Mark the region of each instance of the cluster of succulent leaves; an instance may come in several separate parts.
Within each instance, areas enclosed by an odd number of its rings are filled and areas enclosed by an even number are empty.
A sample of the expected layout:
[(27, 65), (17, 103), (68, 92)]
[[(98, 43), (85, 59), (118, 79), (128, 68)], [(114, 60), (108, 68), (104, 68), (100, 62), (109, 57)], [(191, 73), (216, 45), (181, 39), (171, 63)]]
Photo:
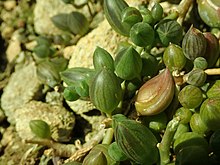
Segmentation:
[[(64, 70), (66, 67), (58, 67), (56, 74), (54, 72), (49, 74), (45, 71), (41, 71), (42, 77), (47, 77), (45, 81), (57, 80), (48, 84), (53, 87), (62, 80), (66, 83), (63, 95), (66, 101), (75, 101), (79, 99), (90, 100), (95, 106), (99, 110), (112, 119), (112, 128), (114, 131), (114, 140), (107, 144), (99, 144), (94, 147), (85, 158), (82, 164), (88, 164), (92, 165), (101, 164), (120, 164), (120, 162), (136, 164), (208, 164), (218, 164), (220, 161), (220, 105), (220, 80), (216, 77), (208, 79), (205, 69), (214, 67), (219, 57), (219, 41), (212, 33), (208, 32), (203, 33), (198, 29), (192, 26), (184, 33), (184, 29), (177, 21), (177, 15), (165, 15), (163, 9), (158, 2), (149, 10), (148, 6), (140, 6), (139, 8), (129, 7), (125, 1), (121, 0), (104, 0), (104, 10), (106, 18), (113, 29), (118, 33), (129, 38), (129, 42), (119, 45), (114, 60), (110, 53), (101, 47), (97, 47), (93, 54), (93, 62), (94, 68), (89, 68), (77, 67)], [(60, 63), (51, 58), (39, 63), (39, 67), (44, 66), (57, 68), (54, 65), (60, 65), (64, 66), (64, 61)], [(44, 58), (39, 54), (37, 54), (37, 50), (42, 48), (40, 44), (35, 48), (35, 52), (40, 58)], [(162, 53), (152, 52), (153, 48), (162, 49)], [(52, 55), (51, 49), (48, 44), (47, 48), (48, 56)], [(62, 22), (61, 26), (66, 25), (66, 18)], [(53, 21), (59, 26), (54, 16)], [(68, 27), (61, 27), (72, 32)], [(132, 117), (140, 121), (131, 120)], [(58, 71), (61, 74), (56, 78)], [(31, 126), (38, 125), (33, 122)], [(39, 135), (48, 137), (49, 135)], [(41, 124), (46, 128), (45, 124)]]
[(57, 51), (54, 46), (52, 46), (51, 40), (45, 37), (41, 36), (40, 36), (35, 40), (37, 41), (37, 45), (35, 46), (33, 50), (34, 54), (34, 58), (36, 62), (37, 66), (37, 73), (38, 77), (43, 83), (43, 84), (47, 85), (52, 88), (60, 84), (61, 84), (60, 72), (66, 69), (68, 62), (69, 61), (62, 56), (57, 53)]

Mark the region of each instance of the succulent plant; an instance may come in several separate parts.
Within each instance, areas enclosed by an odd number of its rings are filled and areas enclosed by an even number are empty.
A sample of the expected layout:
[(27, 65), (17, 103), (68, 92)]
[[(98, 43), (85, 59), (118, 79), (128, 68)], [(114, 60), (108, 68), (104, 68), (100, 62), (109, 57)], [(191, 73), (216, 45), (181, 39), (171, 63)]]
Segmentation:
[(198, 146), (205, 149), (206, 151), (208, 148), (208, 143), (204, 137), (194, 132), (186, 132), (181, 135), (175, 140), (173, 146), (175, 154), (176, 153), (180, 152), (180, 151), (186, 147), (193, 146)]
[(189, 109), (184, 107), (181, 107), (177, 109), (174, 115), (174, 117), (178, 117), (176, 116), (180, 117), (181, 120), (180, 123), (185, 124), (189, 123), (190, 119), (191, 119), (192, 113)]
[(155, 37), (154, 30), (151, 25), (147, 24), (149, 23), (140, 22), (138, 23), (137, 23), (133, 26), (132, 27), (130, 31), (130, 37), (132, 42), (137, 45), (141, 47), (151, 46), (153, 44)]
[(193, 109), (199, 107), (200, 104), (202, 103), (203, 99), (202, 91), (197, 87), (192, 85), (188, 85), (184, 87), (179, 93), (178, 97), (180, 104), (184, 107), (189, 109)]
[(146, 23), (150, 24), (151, 25), (155, 24), (154, 23), (154, 19), (150, 10), (144, 6), (140, 6), (139, 9), (141, 13), (143, 18), (143, 22)]
[(220, 4), (218, 0), (197, 0), (198, 6), (198, 11), (201, 18), (208, 26), (212, 27), (216, 27), (220, 28), (220, 14), (219, 12), (220, 8)]
[(51, 137), (51, 132), (50, 127), (45, 121), (41, 120), (32, 120), (29, 122), (29, 126), (31, 130), (37, 137), (42, 138), (50, 139)]
[(63, 94), (65, 100), (70, 101), (74, 101), (79, 99), (80, 97), (77, 93), (75, 87), (73, 86), (69, 86), (65, 88)]
[(116, 142), (114, 142), (110, 144), (108, 148), (108, 152), (110, 157), (114, 160), (117, 161), (123, 161), (129, 158), (127, 158), (127, 157), (119, 147)]
[(168, 47), (165, 50), (163, 56), (163, 60), (167, 68), (169, 68), (170, 71), (181, 71), (184, 67), (186, 63), (186, 57), (184, 55), (181, 47), (177, 45), (170, 43)]
[[(204, 34), (203, 32), (204, 37), (205, 37), (207, 42), (206, 51), (204, 55), (204, 57), (207, 61), (208, 65), (208, 67), (213, 67), (217, 61), (218, 57), (219, 59), (220, 53), (220, 48), (218, 38), (217, 40), (216, 36), (209, 32), (205, 32)], [(220, 11), (220, 8), (219, 9)]]
[(188, 123), (186, 124), (182, 124), (180, 123), (174, 135), (173, 140), (175, 141), (178, 137), (184, 133), (191, 131), (190, 130)]
[(113, 124), (115, 139), (117, 144), (124, 154), (134, 162), (140, 164), (144, 164), (148, 163), (149, 164), (153, 164), (157, 162), (159, 158), (159, 154), (158, 150), (156, 146), (158, 142), (157, 141), (157, 140), (153, 134), (148, 128), (141, 124), (133, 120), (127, 119), (124, 115), (118, 114), (113, 116)]
[(135, 24), (142, 21), (142, 19), (143, 19), (141, 14), (139, 10), (133, 7), (129, 7), (125, 8), (122, 12), (121, 17), (122, 17), (121, 19), (123, 23), (126, 23), (130, 25), (131, 27)]
[(101, 165), (116, 164), (116, 162), (110, 157), (108, 153), (108, 149), (109, 145), (103, 144), (99, 144), (92, 148), (92, 149), (89, 153), (84, 159), (82, 164), (85, 165)]
[(118, 77), (114, 74), (114, 72), (106, 68), (104, 68), (99, 72), (98, 72), (94, 78), (94, 79), (91, 84), (90, 91), (90, 98), (95, 106), (101, 111), (107, 113), (107, 114), (111, 114), (115, 109), (118, 105), (122, 98), (122, 91)]
[(206, 49), (206, 47), (207, 43), (205, 38), (201, 31), (200, 31), (192, 26), (190, 28), (185, 35), (182, 42), (182, 47), (185, 57), (192, 61), (196, 59), (198, 57), (204, 56)]
[(174, 83), (172, 77), (169, 70), (165, 69), (162, 73), (154, 77), (145, 83), (138, 91), (135, 103), (135, 107), (139, 115), (153, 115), (158, 114), (166, 109), (172, 100), (174, 95)]
[(220, 112), (219, 114), (220, 110), (220, 99), (218, 98), (209, 98), (205, 100), (202, 104), (200, 108), (200, 116), (202, 120), (207, 127), (212, 130), (215, 130), (220, 129)]
[(131, 27), (130, 26), (130, 25), (124, 22), (124, 24), (121, 20), (123, 10), (125, 10), (125, 8), (129, 7), (127, 3), (123, 0), (104, 0), (104, 5), (103, 5), (105, 16), (111, 26), (114, 30), (120, 34), (125, 36), (129, 36), (129, 32)]
[(141, 120), (142, 123), (152, 130), (156, 132), (160, 132), (165, 129), (168, 121), (167, 114), (166, 116), (165, 112), (162, 112), (158, 114), (153, 116), (144, 116)]
[(137, 51), (131, 46), (130, 46), (126, 48), (125, 48), (120, 51), (119, 52), (116, 56), (115, 61), (115, 72), (117, 75), (119, 77), (126, 80), (131, 80), (135, 78), (140, 78), (140, 76), (142, 68), (142, 61), (141, 57)]
[[(208, 63), (206, 59), (203, 57), (198, 57), (193, 61), (194, 67), (194, 68), (198, 68), (203, 70), (207, 68), (208, 67)], [(206, 54), (205, 55), (206, 57)]]
[(214, 132), (211, 136), (209, 142), (210, 147), (211, 149), (214, 153), (215, 154), (218, 156), (220, 156), (220, 129), (219, 129), (215, 131)]
[(178, 165), (194, 165), (198, 164), (201, 165), (205, 165), (210, 164), (209, 158), (208, 155), (208, 151), (202, 147), (198, 146), (188, 146), (190, 147), (186, 147), (181, 150), (180, 151), (176, 156), (176, 159), (175, 164)]
[(202, 135), (205, 135), (209, 130), (208, 128), (203, 121), (202, 121), (200, 116), (199, 113), (194, 113), (191, 118), (190, 121), (190, 127), (192, 130), (192, 131)]
[(105, 67), (113, 71), (114, 71), (114, 61), (111, 55), (104, 49), (100, 47), (97, 47), (94, 52), (93, 55), (93, 64), (96, 71), (98, 71)]
[(158, 3), (155, 3), (151, 10), (152, 16), (153, 17), (155, 22), (157, 22), (161, 20), (163, 15), (163, 10), (162, 6)]
[(161, 42), (164, 46), (168, 46), (170, 42), (176, 44), (180, 44), (178, 43), (182, 40), (183, 34), (183, 30), (181, 26), (177, 21), (173, 20), (165, 19), (166, 20), (161, 20), (156, 26), (156, 31), (159, 37)]
[(208, 98), (219, 98), (220, 96), (220, 80), (216, 80), (214, 83), (207, 92), (206, 95), (207, 93)]
[(82, 13), (74, 11), (75, 12), (73, 12), (66, 14), (63, 13), (53, 16), (51, 19), (55, 26), (56, 26), (60, 29), (66, 31), (68, 31), (74, 34), (84, 35), (89, 29), (89, 22), (86, 17)]
[(155, 76), (158, 72), (159, 68), (159, 65), (158, 67), (159, 62), (156, 58), (156, 57), (148, 53), (145, 52), (141, 54), (142, 62), (142, 68), (141, 75), (143, 76), (147, 76), (151, 77)]
[(186, 82), (189, 84), (196, 86), (200, 86), (204, 85), (205, 81), (206, 83), (207, 76), (205, 72), (204, 71), (204, 70), (197, 68), (194, 69), (188, 73), (185, 77), (186, 77)]

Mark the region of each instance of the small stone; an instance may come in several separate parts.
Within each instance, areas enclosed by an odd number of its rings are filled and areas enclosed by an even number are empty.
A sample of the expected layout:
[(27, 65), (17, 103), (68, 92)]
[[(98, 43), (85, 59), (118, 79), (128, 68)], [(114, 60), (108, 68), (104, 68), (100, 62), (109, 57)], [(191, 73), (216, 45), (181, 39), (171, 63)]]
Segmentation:
[(8, 0), (4, 2), (4, 8), (7, 10), (11, 10), (15, 8), (16, 6), (16, 1), (14, 0)]
[(6, 52), (7, 58), (9, 62), (12, 62), (15, 57), (21, 52), (21, 47), (20, 43), (21, 45), (20, 41), (16, 40), (12, 40), (9, 42), (9, 46), (7, 48)]
[(21, 138), (24, 140), (29, 140), (35, 137), (35, 136), (32, 132), (29, 126), (29, 122), (32, 120), (42, 120), (46, 122), (47, 122), (50, 127), (52, 134), (52, 138), (56, 141), (62, 142), (69, 141), (70, 139), (70, 135), (74, 127), (75, 123), (75, 118), (74, 114), (68, 111), (63, 107), (59, 105), (52, 105), (38, 101), (30, 101), (30, 102), (24, 105), (20, 108), (16, 110), (15, 115), (16, 126), (16, 130)]

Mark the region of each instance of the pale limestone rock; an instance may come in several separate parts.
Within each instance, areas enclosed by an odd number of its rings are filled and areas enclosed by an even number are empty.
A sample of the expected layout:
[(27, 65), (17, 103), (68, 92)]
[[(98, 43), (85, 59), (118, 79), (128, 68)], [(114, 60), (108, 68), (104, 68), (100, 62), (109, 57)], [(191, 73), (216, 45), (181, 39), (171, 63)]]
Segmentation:
[[(98, 27), (89, 33), (78, 41), (77, 45), (72, 46), (72, 53), (71, 58), (69, 62), (69, 68), (76, 67), (85, 67), (92, 68), (93, 65), (92, 60), (93, 53), (97, 46), (104, 48), (106, 50), (107, 50), (114, 58), (117, 47), (120, 42), (127, 41), (127, 38), (124, 37), (116, 33), (111, 27), (107, 21), (108, 20), (104, 20), (104, 21), (100, 23)], [(68, 48), (68, 53), (70, 53), (71, 48)], [(64, 49), (64, 54), (68, 54), (65, 51)]]
[(8, 0), (3, 3), (4, 4), (4, 8), (7, 10), (11, 10), (15, 8), (16, 6), (16, 1), (14, 0)]
[(38, 101), (30, 101), (30, 102), (24, 105), (20, 108), (16, 110), (15, 115), (16, 126), (16, 130), (21, 138), (24, 140), (29, 140), (35, 137), (35, 136), (32, 132), (29, 126), (29, 122), (32, 120), (42, 120), (48, 123), (50, 126), (52, 134), (52, 137), (54, 140), (62, 142), (69, 141), (70, 135), (74, 127), (75, 123), (75, 118), (74, 114), (68, 111), (63, 107), (59, 105), (52, 105)]
[(1, 97), (1, 106), (4, 111), (5, 115), (8, 117), (8, 121), (14, 124), (15, 122), (14, 114), (17, 109), (21, 107), (26, 103), (33, 99), (35, 97), (39, 90), (41, 84), (38, 79), (36, 73), (36, 68), (35, 63), (31, 63), (17, 70), (12, 74), (8, 83), (6, 87), (4, 88), (3, 93)]

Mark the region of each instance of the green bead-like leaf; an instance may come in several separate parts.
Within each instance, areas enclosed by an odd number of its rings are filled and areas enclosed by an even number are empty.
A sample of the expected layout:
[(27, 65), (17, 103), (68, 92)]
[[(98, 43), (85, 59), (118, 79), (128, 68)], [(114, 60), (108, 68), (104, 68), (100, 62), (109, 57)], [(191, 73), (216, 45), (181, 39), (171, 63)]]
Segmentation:
[(63, 13), (53, 16), (51, 19), (55, 26), (62, 30), (67, 31), (69, 31), (73, 33), (73, 34), (77, 34), (84, 35), (89, 29), (89, 23), (86, 17), (82, 14), (78, 12), (72, 12), (68, 14), (65, 14)]
[(163, 113), (160, 113), (156, 115), (150, 117), (146, 116), (148, 117), (143, 117), (142, 121), (144, 125), (145, 125), (149, 128), (154, 131), (159, 132), (165, 129), (168, 121), (168, 119), (165, 113), (166, 112), (161, 112)]
[(87, 19), (82, 13), (77, 12), (73, 12), (69, 14), (68, 13), (67, 21), (67, 25), (69, 29), (73, 34), (77, 34), (84, 35), (89, 29), (89, 23)]
[(93, 64), (96, 71), (99, 71), (105, 67), (113, 71), (114, 71), (114, 61), (111, 55), (104, 49), (100, 47), (97, 47), (94, 52), (93, 55)]
[(90, 98), (93, 103), (99, 110), (108, 114), (111, 114), (112, 110), (113, 112), (121, 100), (122, 94), (122, 90), (119, 81), (118, 77), (114, 74), (114, 72), (108, 69), (104, 68), (99, 72), (98, 72), (93, 81), (91, 84), (90, 91)]
[(40, 58), (44, 58), (49, 57), (51, 52), (49, 47), (46, 45), (40, 45), (36, 46), (33, 50), (33, 52)]
[(202, 135), (203, 136), (207, 133), (209, 129), (208, 128), (203, 121), (202, 121), (199, 113), (194, 113), (191, 118), (190, 121), (190, 127), (192, 131)]
[(80, 97), (89, 97), (89, 86), (86, 81), (82, 81), (78, 83), (75, 87), (75, 89), (77, 93)]
[(133, 7), (129, 7), (125, 8), (122, 12), (122, 17), (121, 15), (122, 19), (122, 22), (124, 22), (130, 25), (131, 27), (135, 24), (142, 21), (142, 19), (143, 19), (139, 10)]
[(31, 130), (37, 137), (41, 138), (45, 138), (49, 139), (51, 137), (51, 133), (49, 125), (44, 121), (42, 120), (32, 120), (29, 122), (29, 126)]
[(216, 80), (215, 82), (207, 92), (208, 99), (209, 98), (220, 98), (220, 80)]
[(196, 108), (202, 103), (203, 99), (202, 92), (198, 87), (192, 85), (188, 85), (184, 87), (179, 93), (178, 98), (179, 100), (181, 105), (186, 108), (192, 109)]
[(185, 124), (189, 123), (190, 119), (191, 119), (192, 113), (188, 108), (180, 107), (182, 108), (178, 108), (175, 113), (174, 116), (174, 117), (178, 117), (176, 116), (180, 117), (181, 120), (180, 123)]
[(205, 138), (201, 135), (194, 132), (187, 132), (185, 133), (184, 133), (177, 138), (174, 142), (173, 147), (175, 153), (178, 153), (179, 152), (186, 147), (193, 146), (198, 146), (207, 150), (208, 148), (208, 143)]
[(50, 86), (51, 87), (53, 87), (57, 85), (60, 81), (60, 77), (59, 73), (56, 68), (54, 64), (52, 62), (45, 60), (46, 61), (41, 61), (37, 66), (37, 74), (39, 79), (44, 83)]
[(220, 129), (220, 98), (209, 98), (205, 100), (202, 104), (200, 108), (200, 116), (202, 120), (207, 126), (209, 129), (214, 130)]
[(157, 24), (156, 31), (159, 37), (161, 42), (164, 46), (168, 46), (170, 42), (176, 44), (177, 44), (182, 40), (183, 36), (183, 30), (181, 26), (177, 21), (173, 20), (166, 19), (161, 21)]
[(92, 69), (79, 67), (74, 67), (76, 68), (71, 68), (67, 69), (64, 71), (60, 73), (61, 77), (61, 78), (67, 85), (72, 86), (77, 84), (81, 82), (81, 81), (85, 81), (89, 84), (91, 79), (92, 79), (95, 73), (96, 72)]
[(137, 45), (138, 46), (144, 47), (149, 46), (151, 46), (153, 44), (155, 37), (154, 32), (154, 28), (153, 30), (152, 26), (147, 23), (142, 22), (138, 22), (140, 23), (137, 23), (133, 26), (132, 27), (130, 31), (130, 37), (133, 43)]
[(139, 9), (141, 13), (143, 18), (143, 22), (146, 23), (150, 24), (151, 26), (154, 22), (154, 19), (152, 15), (151, 11), (144, 6), (140, 6), (140, 9)]
[(65, 100), (70, 101), (75, 101), (79, 99), (81, 97), (79, 95), (76, 91), (75, 87), (73, 86), (69, 86), (65, 88), (63, 94)]
[(186, 82), (189, 84), (196, 86), (200, 86), (204, 85), (205, 82), (207, 77), (206, 73), (201, 69), (196, 68), (194, 69), (187, 74), (187, 77)]
[(163, 60), (167, 68), (169, 68), (170, 71), (181, 71), (184, 67), (186, 63), (186, 57), (184, 55), (181, 47), (177, 45), (171, 43), (165, 50), (163, 56)]
[(207, 43), (205, 38), (201, 31), (193, 27), (191, 27), (184, 36), (182, 43), (182, 49), (186, 58), (187, 58), (192, 61), (196, 59), (197, 57), (201, 57), (204, 56), (206, 49), (206, 47)]
[(152, 55), (147, 53), (143, 53), (142, 55), (141, 53), (142, 63), (142, 68), (141, 75), (144, 76), (148, 76), (152, 77), (156, 75), (157, 74), (159, 69), (158, 64), (159, 63), (155, 56)]
[(201, 18), (207, 25), (211, 27), (215, 27), (220, 28), (220, 15), (219, 13), (220, 9), (220, 5), (219, 0), (197, 0), (198, 6), (198, 12)]
[(115, 61), (115, 71), (118, 77), (119, 77), (126, 80), (130, 80), (140, 76), (141, 71), (142, 67), (142, 60), (138, 52), (131, 46), (121, 50), (117, 55)]
[(154, 3), (156, 4), (152, 7), (151, 12), (153, 17), (156, 22), (161, 20), (163, 15), (163, 10), (162, 6), (158, 3)]
[(104, 0), (104, 4), (103, 9), (104, 7), (104, 13), (107, 20), (113, 29), (118, 33), (125, 36), (129, 36), (129, 32), (131, 27), (127, 23), (123, 23), (121, 20), (122, 11), (126, 8), (129, 7), (127, 3), (123, 0)]
[(141, 124), (133, 120), (128, 119), (124, 116), (120, 114), (118, 114), (113, 116), (113, 126), (115, 138), (116, 142), (118, 146), (128, 158), (129, 158), (134, 162), (140, 164), (153, 164), (157, 162), (159, 158), (159, 154), (158, 149), (156, 146), (158, 142), (156, 138), (153, 134), (148, 128)]
[(197, 57), (194, 61), (193, 60), (194, 68), (198, 68), (203, 70), (207, 68), (208, 67), (208, 63), (206, 59), (203, 57)]
[(220, 156), (220, 130), (216, 130), (211, 136), (209, 142), (211, 150), (215, 153), (213, 154), (216, 154), (218, 156)]
[(111, 144), (110, 145), (108, 149), (108, 154), (109, 152), (110, 157), (116, 161), (123, 161), (129, 158), (127, 158), (127, 157), (122, 151), (119, 147), (116, 142), (114, 142)]
[(96, 144), (98, 145), (94, 146), (87, 156), (84, 158), (83, 163), (82, 165), (116, 165), (116, 161), (111, 158), (108, 153), (108, 149), (109, 145), (103, 144)]
[(62, 14), (58, 14), (52, 17), (51, 19), (55, 26), (60, 29), (66, 31), (70, 30), (69, 29), (68, 25), (67, 24), (67, 20), (68, 14), (64, 13), (60, 13)]
[(176, 156), (176, 160), (175, 165), (207, 165), (212, 163), (208, 160), (210, 159), (208, 155), (208, 151), (205, 149), (199, 146), (190, 146), (183, 148)]

